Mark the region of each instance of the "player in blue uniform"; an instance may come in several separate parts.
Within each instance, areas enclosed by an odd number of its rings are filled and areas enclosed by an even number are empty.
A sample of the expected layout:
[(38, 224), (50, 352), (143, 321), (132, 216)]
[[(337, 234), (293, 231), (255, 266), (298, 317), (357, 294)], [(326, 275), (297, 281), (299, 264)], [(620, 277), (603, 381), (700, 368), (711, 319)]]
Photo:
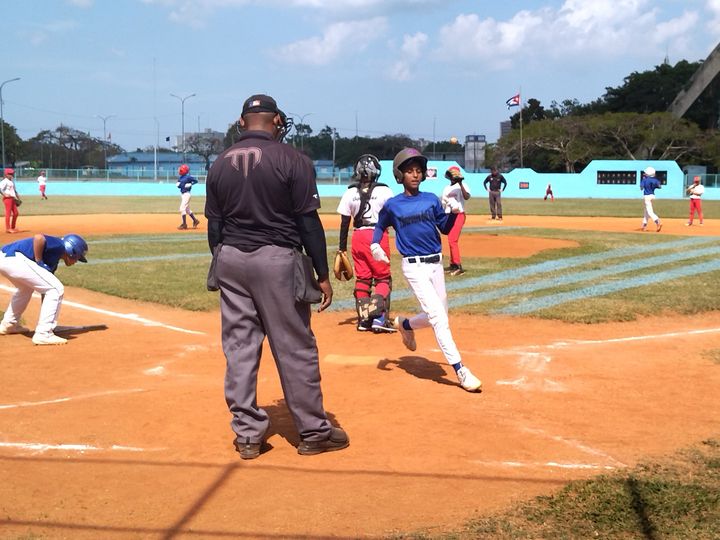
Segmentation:
[(191, 192), (192, 186), (196, 184), (198, 180), (189, 174), (189, 166), (184, 164), (179, 167), (178, 172), (180, 176), (176, 185), (179, 189), (181, 194), (181, 202), (179, 210), (182, 218), (182, 222), (178, 229), (183, 230), (187, 229), (186, 217), (189, 215), (193, 222), (193, 229), (197, 228), (199, 221), (190, 209), (189, 205), (191, 197)]
[(0, 251), (0, 273), (12, 282), (17, 289), (0, 323), (0, 335), (23, 333), (29, 330), (19, 324), (19, 319), (27, 307), (34, 291), (41, 295), (42, 301), (38, 322), (32, 340), (35, 345), (58, 345), (65, 344), (67, 340), (54, 334), (58, 316), (64, 293), (64, 286), (54, 274), (61, 259), (68, 266), (72, 266), (78, 261), (85, 263), (88, 246), (84, 239), (75, 234), (68, 234), (61, 238), (41, 234), (37, 234), (32, 237), (4, 245)]
[(653, 203), (655, 190), (661, 188), (661, 182), (656, 176), (656, 170), (652, 167), (648, 167), (643, 171), (640, 184), (640, 188), (643, 192), (644, 208), (644, 214), (642, 224), (642, 230), (645, 231), (649, 220), (652, 219), (656, 225), (656, 232), (660, 232), (662, 228), (661, 220), (658, 215), (654, 212)]
[(433, 193), (420, 192), (419, 186), (426, 176), (428, 159), (415, 149), (405, 148), (396, 155), (393, 162), (393, 172), (397, 182), (403, 184), (404, 192), (388, 200), (380, 211), (372, 240), (371, 251), (375, 259), (389, 262), (386, 253), (379, 243), (385, 230), (392, 225), (395, 231), (396, 248), (403, 257), (401, 266), (403, 274), (421, 306), (423, 312), (410, 318), (396, 317), (395, 323), (407, 348), (413, 352), (417, 349), (413, 330), (432, 326), (437, 342), (447, 361), (454, 369), (462, 388), (470, 392), (480, 391), (481, 383), (461, 361), (461, 357), (450, 331), (447, 298), (442, 260), (440, 232), (447, 234), (452, 228), (457, 214), (445, 214), (438, 197)]

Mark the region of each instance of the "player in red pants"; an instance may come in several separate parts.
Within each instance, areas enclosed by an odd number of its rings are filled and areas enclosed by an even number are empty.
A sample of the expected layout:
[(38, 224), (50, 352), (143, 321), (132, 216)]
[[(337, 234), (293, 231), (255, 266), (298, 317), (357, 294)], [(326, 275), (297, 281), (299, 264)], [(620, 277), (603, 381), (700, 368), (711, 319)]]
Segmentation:
[(459, 167), (453, 166), (446, 171), (445, 176), (452, 183), (444, 188), (441, 198), (441, 204), (446, 214), (456, 214), (456, 218), (454, 224), (447, 235), (448, 239), (450, 254), (450, 265), (444, 270), (452, 276), (458, 276), (464, 274), (466, 270), (462, 269), (459, 245), (459, 238), (466, 219), (464, 210), (465, 206), (465, 201), (469, 200), (471, 196), (469, 189), (463, 183), (464, 178)]
[(695, 176), (692, 185), (687, 188), (686, 190), (690, 197), (690, 209), (689, 220), (686, 225), (688, 226), (692, 226), (695, 212), (697, 212), (699, 221), (699, 225), (703, 226), (703, 217), (701, 196), (704, 194), (704, 187), (700, 182), (700, 176)]
[(5, 225), (7, 233), (17, 233), (16, 224), (19, 213), (18, 208), (20, 200), (15, 188), (14, 177), (15, 171), (11, 168), (4, 168), (4, 177), (0, 183), (0, 193), (2, 196), (5, 213)]
[[(379, 211), (387, 200), (393, 196), (392, 190), (387, 186), (377, 182), (381, 172), (379, 160), (371, 154), (364, 154), (357, 160), (353, 177), (356, 182), (351, 184), (340, 200), (337, 211), (341, 216), (339, 251), (346, 251), (349, 226), (353, 222), (351, 251), (356, 279), (354, 293), (358, 318), (357, 331), (394, 332), (389, 314), (392, 284), (390, 263), (373, 259), (370, 248), (374, 227), (377, 222)], [(386, 232), (379, 242), (389, 257), (389, 238)]]

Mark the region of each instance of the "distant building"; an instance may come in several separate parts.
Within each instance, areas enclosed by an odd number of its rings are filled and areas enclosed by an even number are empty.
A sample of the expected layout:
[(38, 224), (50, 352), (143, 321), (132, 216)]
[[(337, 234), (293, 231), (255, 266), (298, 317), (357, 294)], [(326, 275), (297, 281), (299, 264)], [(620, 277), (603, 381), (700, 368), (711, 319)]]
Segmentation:
[[(204, 131), (200, 132), (185, 132), (185, 138), (186, 146), (188, 140), (192, 137), (198, 137), (200, 141), (217, 139), (218, 140), (223, 141), (225, 137), (225, 133), (214, 131), (207, 127)], [(178, 151), (182, 149), (182, 135), (177, 135), (175, 138), (175, 147)]]
[[(155, 171), (155, 152), (126, 152), (108, 157), (108, 169), (112, 172), (116, 172), (128, 176), (136, 176), (140, 178), (153, 178)], [(197, 176), (206, 174), (205, 167), (205, 159), (201, 156), (190, 153), (186, 153), (184, 162), (182, 153), (168, 152), (157, 152), (157, 171), (159, 176), (164, 177), (177, 175), (177, 169), (183, 163), (190, 165), (190, 173)], [(216, 157), (211, 155), (210, 159), (211, 165)]]
[(465, 139), (465, 150), (464, 169), (469, 172), (478, 172), (485, 168), (485, 159), (486, 139), (486, 135), (468, 135)]
[(500, 122), (500, 136), (501, 138), (508, 134), (512, 131), (511, 120), (506, 120), (508, 121), (504, 121)]

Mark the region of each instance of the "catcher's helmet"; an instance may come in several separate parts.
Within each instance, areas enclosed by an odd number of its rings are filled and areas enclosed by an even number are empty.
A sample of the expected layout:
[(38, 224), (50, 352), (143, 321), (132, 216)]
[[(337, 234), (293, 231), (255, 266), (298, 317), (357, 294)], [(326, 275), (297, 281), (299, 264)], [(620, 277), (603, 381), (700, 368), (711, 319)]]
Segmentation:
[(414, 148), (405, 148), (397, 153), (393, 161), (393, 173), (398, 184), (401, 184), (403, 180), (403, 174), (400, 168), (407, 162), (414, 159), (419, 162), (423, 172), (423, 179), (424, 181), (427, 171), (427, 164), (428, 160), (421, 152)]
[(179, 168), (178, 170), (178, 174), (182, 176), (188, 174), (190, 170), (189, 166), (187, 164), (182, 164)]
[(285, 137), (289, 134), (294, 126), (294, 120), (292, 117), (288, 117), (283, 111), (278, 109), (278, 113), (280, 117), (281, 123), (277, 126), (278, 130), (275, 136), (275, 141), (282, 142)]
[(656, 172), (654, 168), (649, 166), (644, 171), (645, 175), (648, 176), (655, 176)]
[(360, 180), (358, 181), (366, 180), (372, 183), (377, 181), (381, 173), (381, 166), (377, 157), (371, 154), (363, 154), (358, 159), (354, 168), (353, 180)]
[(71, 257), (81, 262), (85, 263), (87, 262), (86, 255), (88, 251), (88, 246), (85, 240), (80, 236), (76, 234), (68, 234), (62, 238), (66, 254)]

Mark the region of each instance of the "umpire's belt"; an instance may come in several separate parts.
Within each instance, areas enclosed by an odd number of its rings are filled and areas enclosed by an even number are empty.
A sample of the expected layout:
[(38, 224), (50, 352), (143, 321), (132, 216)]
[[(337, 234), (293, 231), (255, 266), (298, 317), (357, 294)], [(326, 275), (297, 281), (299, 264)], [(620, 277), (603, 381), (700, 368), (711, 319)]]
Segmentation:
[(433, 255), (425, 256), (409, 257), (405, 257), (404, 260), (410, 263), (436, 263), (440, 262), (441, 258), (441, 254), (437, 254)]

